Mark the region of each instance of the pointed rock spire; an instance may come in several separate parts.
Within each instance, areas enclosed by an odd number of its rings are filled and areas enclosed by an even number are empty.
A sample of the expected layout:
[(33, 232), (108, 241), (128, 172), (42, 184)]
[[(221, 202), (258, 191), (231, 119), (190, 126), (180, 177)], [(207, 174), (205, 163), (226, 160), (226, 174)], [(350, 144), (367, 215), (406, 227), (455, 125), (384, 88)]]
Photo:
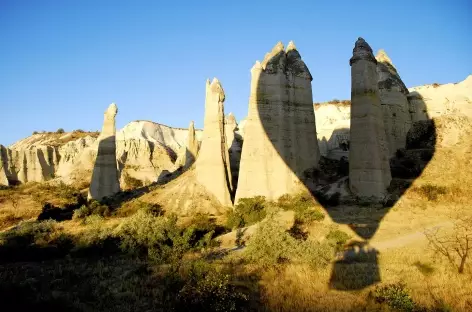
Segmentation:
[(365, 40), (359, 38), (356, 42), (353, 51), (353, 56), (350, 61), (351, 67), (351, 117), (349, 163), (349, 185), (352, 192), (357, 196), (363, 198), (373, 198), (377, 200), (384, 198), (391, 180), (389, 161), (389, 153), (384, 124), (378, 87), (377, 62), (373, 56), (372, 50)]
[[(235, 199), (236, 204), (239, 199), (257, 196), (264, 196), (270, 200), (275, 200), (285, 194), (294, 194), (305, 187), (306, 177), (303, 173), (318, 167), (319, 159), (319, 149), (316, 135), (316, 129), (312, 95), (311, 76), (309, 71), (292, 42), (287, 46), (287, 52), (283, 50), (283, 45), (279, 42), (265, 58), (262, 66), (263, 70), (251, 70), (251, 85), (248, 114), (244, 127), (244, 140), (240, 162), (240, 166)], [(243, 126), (244, 122), (240, 121), (240, 133)]]
[(290, 41), (286, 49), (286, 53), (287, 52), (294, 50), (297, 50), (295, 45), (293, 41)]
[(210, 85), (207, 85), (204, 126), (201, 145), (196, 162), (196, 175), (197, 181), (216, 197), (223, 206), (232, 206), (231, 195), (232, 190), (229, 157), (226, 145), (225, 128), (224, 126), (225, 120), (223, 103), (225, 99), (224, 91), (218, 79), (214, 78)]
[(105, 197), (110, 196), (120, 191), (119, 177), (116, 158), (116, 136), (115, 117), (118, 111), (116, 104), (112, 103), (104, 113), (104, 119), (102, 131), (97, 140), (98, 142), (98, 149), (89, 190), (88, 199), (93, 199), (100, 200)]
[(373, 55), (373, 53), (372, 49), (368, 43), (361, 37), (360, 36), (356, 42), (355, 41), (355, 46), (353, 50), (353, 55), (351, 59), (350, 60), (350, 64), (352, 67), (352, 64), (360, 60), (363, 60), (370, 61), (376, 64), (378, 62), (377, 61)]

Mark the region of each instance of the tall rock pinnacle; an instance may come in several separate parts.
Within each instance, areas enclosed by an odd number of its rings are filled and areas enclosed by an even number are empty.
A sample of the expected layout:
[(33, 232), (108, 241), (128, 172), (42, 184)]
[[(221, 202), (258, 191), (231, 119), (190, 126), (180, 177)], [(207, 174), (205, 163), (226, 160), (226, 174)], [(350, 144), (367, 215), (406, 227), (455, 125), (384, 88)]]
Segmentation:
[(231, 195), (232, 190), (230, 164), (225, 135), (225, 126), (224, 105), (225, 95), (222, 86), (215, 77), (212, 82), (207, 79), (206, 88), (205, 115), (203, 132), (201, 146), (196, 163), (196, 177), (199, 183), (201, 184), (218, 199), (221, 204), (225, 206), (232, 206)]
[(0, 145), (0, 185), (4, 185), (8, 187), (9, 183), (7, 176), (8, 161), (7, 156), (6, 149), (4, 146)]
[(272, 200), (286, 194), (292, 194), (299, 191), (303, 186), (306, 172), (318, 167), (319, 157), (319, 149), (316, 134), (315, 116), (314, 115), (311, 83), (312, 77), (306, 65), (303, 61), (293, 42), (289, 43), (285, 52), (283, 44), (279, 42), (265, 57), (262, 63), (256, 62), (250, 71), (252, 75), (248, 114), (244, 128), (245, 135), (243, 144), (235, 202), (242, 198), (260, 195)]
[(360, 38), (356, 41), (353, 51), (353, 56), (350, 60), (352, 85), (351, 94), (351, 116), (350, 139), (349, 170), (350, 189), (356, 195), (360, 197), (380, 199), (384, 197), (391, 180), (390, 168), (388, 158), (389, 152), (386, 140), (378, 86), (377, 61), (372, 54), (372, 50), (364, 39)]
[(88, 195), (88, 199), (100, 200), (107, 196), (110, 196), (120, 191), (119, 176), (116, 158), (116, 138), (115, 117), (118, 111), (117, 107), (113, 102), (104, 113), (104, 121), (102, 131), (97, 140), (98, 142), (98, 149)]
[(378, 85), (382, 111), (383, 115), (387, 141), (388, 141), (390, 156), (393, 156), (397, 150), (405, 147), (406, 143), (406, 135), (411, 126), (412, 122), (409, 110), (409, 102), (407, 96), (409, 92), (399, 75), (391, 60), (384, 50), (379, 50), (376, 56), (377, 63)]
[(195, 130), (194, 122), (192, 120), (189, 125), (186, 145), (181, 147), (178, 157), (175, 163), (176, 167), (180, 167), (187, 168), (195, 161), (198, 151), (199, 143), (196, 137)]

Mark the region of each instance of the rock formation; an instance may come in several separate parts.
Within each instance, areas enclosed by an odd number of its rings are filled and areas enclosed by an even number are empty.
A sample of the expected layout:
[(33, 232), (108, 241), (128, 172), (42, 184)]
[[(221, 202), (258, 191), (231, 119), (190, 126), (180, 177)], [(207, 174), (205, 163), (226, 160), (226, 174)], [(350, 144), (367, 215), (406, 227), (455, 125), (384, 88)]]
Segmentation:
[(175, 163), (177, 168), (183, 167), (184, 168), (188, 168), (195, 161), (198, 151), (199, 146), (199, 142), (196, 137), (194, 123), (195, 122), (191, 121), (188, 130), (188, 134), (186, 146), (182, 146), (179, 152), (178, 157)]
[(410, 103), (410, 108), (411, 118), (413, 122), (446, 115), (460, 115), (470, 117), (472, 117), (472, 75), (469, 75), (466, 79), (458, 83), (438, 84), (431, 84), (409, 88), (409, 92), (408, 96)]
[(350, 126), (351, 111), (350, 101), (330, 102), (322, 103), (317, 103), (314, 105), (315, 113), (317, 134), (320, 154), (325, 157), (338, 160), (343, 156), (347, 157), (349, 156)]
[(306, 172), (318, 167), (319, 157), (319, 149), (316, 134), (315, 118), (313, 107), (311, 82), (312, 77), (294, 44), (290, 42), (285, 52), (283, 44), (279, 42), (265, 57), (262, 63), (257, 62), (250, 71), (252, 75), (248, 115), (244, 127), (244, 138), (236, 196), (236, 202), (241, 198), (262, 195), (269, 199), (276, 199), (284, 194), (297, 192), (304, 187), (304, 180)]
[(409, 108), (409, 103), (407, 96), (409, 92), (400, 77), (396, 69), (384, 50), (379, 50), (376, 57), (377, 63), (378, 85), (385, 130), (386, 132), (386, 138), (389, 148), (390, 156), (393, 156), (398, 149), (405, 148), (406, 135), (412, 124)]
[(377, 61), (374, 57), (371, 48), (364, 39), (360, 38), (356, 41), (353, 51), (353, 56), (350, 60), (352, 81), (351, 98), (351, 117), (350, 140), (349, 171), (350, 190), (356, 195), (362, 197), (380, 199), (384, 197), (391, 180), (389, 161), (389, 152), (385, 134), (378, 86)]
[(242, 137), (238, 130), (238, 125), (235, 116), (230, 112), (225, 119), (225, 129), (226, 141), (229, 154), (230, 163), (230, 167), (232, 175), (232, 184), (234, 189), (236, 189), (237, 181), (239, 173), (240, 161), (241, 157), (242, 145)]
[(112, 103), (105, 112), (104, 117), (104, 121), (102, 131), (97, 140), (98, 142), (98, 149), (88, 195), (88, 199), (102, 200), (105, 197), (110, 196), (120, 191), (119, 176), (116, 157), (116, 138), (115, 117), (118, 110), (116, 105)]
[(9, 185), (8, 174), (7, 175), (8, 169), (8, 165), (7, 152), (6, 148), (2, 145), (0, 145), (0, 185), (8, 186)]
[(225, 119), (224, 112), (224, 105), (225, 95), (222, 86), (215, 77), (211, 83), (207, 79), (206, 88), (205, 115), (203, 132), (201, 146), (196, 163), (196, 177), (197, 181), (216, 197), (221, 204), (225, 206), (232, 206), (231, 195), (232, 189), (229, 157), (226, 140), (224, 123)]

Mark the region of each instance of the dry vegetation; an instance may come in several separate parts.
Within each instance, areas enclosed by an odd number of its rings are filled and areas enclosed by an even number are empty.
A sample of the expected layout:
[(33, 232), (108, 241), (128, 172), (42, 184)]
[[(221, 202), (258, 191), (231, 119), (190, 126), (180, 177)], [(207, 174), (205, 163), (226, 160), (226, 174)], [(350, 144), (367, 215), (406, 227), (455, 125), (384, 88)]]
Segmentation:
[[(471, 217), (470, 196), (472, 170), (471, 145), (463, 141), (458, 147), (438, 149), (422, 175), (384, 217), (369, 244), (377, 250), (375, 258), (359, 258), (351, 263), (340, 263), (336, 253), (359, 240), (348, 224), (336, 224), (317, 202), (305, 194), (281, 197), (277, 202), (267, 202), (263, 197), (246, 199), (222, 220), (201, 213), (183, 221), (165, 212), (165, 207), (131, 196), (133, 192), (123, 193), (121, 202), (81, 203), (80, 190), (84, 186), (70, 187), (60, 184), (31, 184), (0, 190), (0, 300), (5, 311), (19, 311), (35, 309), (54, 311), (303, 311), (472, 311), (472, 275), (471, 260), (466, 258), (460, 274), (461, 258), (456, 257), (457, 244), (448, 245), (449, 256), (430, 243), (424, 232), (437, 228), (455, 238), (457, 216)], [(233, 252), (221, 250), (214, 238), (237, 227), (239, 231), (252, 224), (259, 224), (254, 234)], [(343, 215), (354, 209), (360, 222), (366, 223), (387, 208), (371, 207), (341, 207), (329, 213)], [(288, 231), (274, 219), (274, 211), (293, 210), (296, 217), (293, 225)], [(354, 290), (339, 290), (332, 287), (333, 273), (348, 285), (370, 285)], [(69, 210), (69, 217), (61, 221), (37, 220), (40, 215), (56, 217)], [(44, 207), (48, 202), (54, 207), (45, 212)], [(381, 281), (370, 283), (376, 273)]]

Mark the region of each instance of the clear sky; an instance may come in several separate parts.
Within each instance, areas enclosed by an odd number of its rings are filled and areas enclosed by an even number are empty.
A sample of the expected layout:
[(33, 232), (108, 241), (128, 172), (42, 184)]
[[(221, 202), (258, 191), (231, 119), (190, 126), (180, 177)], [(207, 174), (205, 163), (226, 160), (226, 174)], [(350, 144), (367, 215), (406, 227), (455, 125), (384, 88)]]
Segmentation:
[(277, 1), (228, 1), (221, 0), (187, 1), (55, 0), (0, 0), (0, 144), (8, 145), (37, 131), (54, 131), (60, 128), (70, 131), (75, 129), (100, 130), (104, 111), (112, 101), (118, 104), (117, 127), (121, 128), (130, 121), (144, 119), (178, 127), (187, 127), (190, 120), (194, 120), (199, 129), (203, 126), (205, 79), (216, 77), (221, 81), (226, 94), (225, 113), (233, 112), (240, 121), (247, 113), (251, 67), (280, 40), (286, 45), (293, 40), (313, 75), (313, 101), (318, 102), (333, 99), (350, 99), (350, 73), (349, 60), (355, 40), (361, 35), (372, 46), (374, 53), (381, 48), (385, 49), (408, 87), (431, 83), (459, 82), (472, 73), (472, 4), (471, 0), (457, 1), (414, 0), (402, 1)]

